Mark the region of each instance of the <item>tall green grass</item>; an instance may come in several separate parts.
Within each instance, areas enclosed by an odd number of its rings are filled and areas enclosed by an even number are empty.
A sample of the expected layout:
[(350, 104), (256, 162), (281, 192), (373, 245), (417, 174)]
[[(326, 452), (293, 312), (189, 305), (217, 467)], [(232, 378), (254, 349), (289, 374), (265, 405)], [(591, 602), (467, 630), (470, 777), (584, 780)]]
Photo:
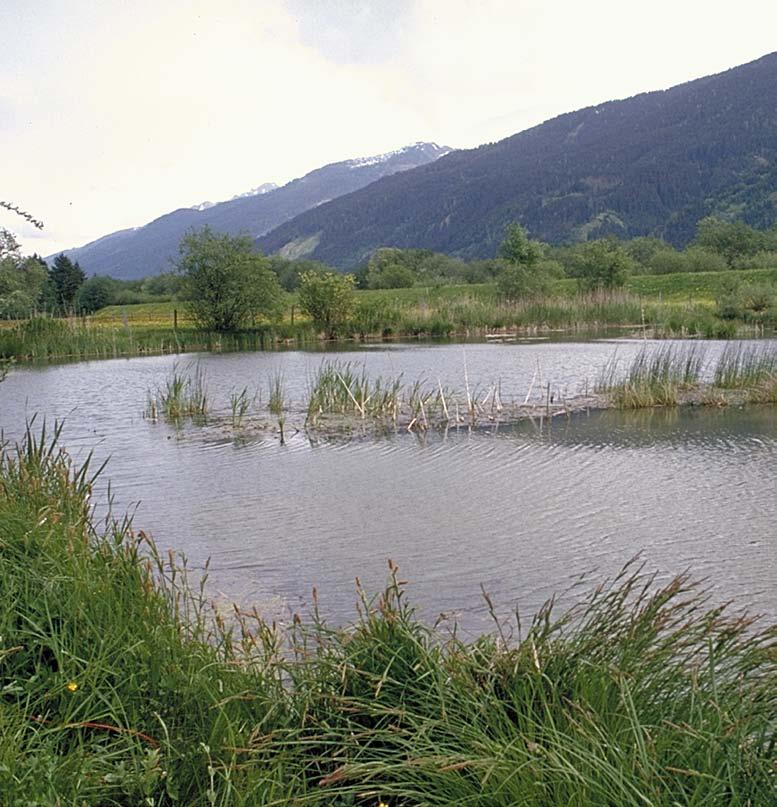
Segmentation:
[(704, 364), (705, 352), (696, 345), (684, 346), (669, 345), (660, 347), (643, 347), (633, 360), (624, 378), (620, 377), (617, 356), (605, 366), (597, 386), (598, 391), (609, 395), (616, 407), (627, 409), (633, 409), (657, 406), (673, 406), (679, 403), (681, 392), (699, 385)]
[[(590, 331), (613, 327), (629, 327), (660, 336), (703, 336), (707, 338), (728, 338), (747, 328), (754, 334), (762, 333), (765, 325), (776, 325), (767, 317), (753, 323), (716, 317), (714, 306), (699, 286), (697, 295), (684, 293), (703, 280), (710, 289), (724, 282), (721, 278), (702, 278), (703, 273), (695, 273), (685, 286), (676, 275), (632, 278), (632, 289), (591, 293), (577, 293), (573, 281), (556, 281), (553, 293), (543, 298), (520, 300), (511, 303), (499, 302), (493, 284), (358, 292), (354, 314), (341, 330), (345, 338), (433, 337), (472, 336), (507, 330), (549, 330)], [(311, 323), (303, 317), (264, 325), (234, 333), (201, 332), (190, 325), (174, 328), (170, 303), (167, 327), (158, 305), (134, 315), (129, 307), (117, 308), (93, 318), (60, 320), (42, 316), (0, 327), (0, 356), (29, 360), (106, 357), (206, 350), (220, 351), (266, 349), (282, 343), (310, 344), (319, 338)], [(658, 287), (672, 282), (674, 291), (665, 297)], [(764, 283), (773, 276), (764, 273)], [(649, 293), (641, 293), (642, 284)]]
[(256, 399), (257, 395), (250, 396), (247, 385), (240, 389), (234, 389), (230, 391), (229, 399), (231, 414), (231, 422), (233, 427), (238, 428), (242, 425), (244, 419), (249, 410)]
[(161, 387), (149, 395), (146, 408), (146, 416), (154, 421), (161, 415), (169, 422), (177, 423), (186, 418), (203, 421), (208, 414), (210, 407), (206, 375), (201, 366), (197, 364), (181, 372), (176, 365)]
[(402, 386), (401, 375), (392, 379), (370, 379), (364, 366), (359, 367), (350, 362), (325, 361), (320, 366), (311, 381), (307, 409), (308, 419), (313, 422), (321, 415), (326, 414), (355, 415), (361, 417), (396, 419), (399, 413), (400, 401), (400, 393)]
[(469, 642), (417, 620), (394, 566), (385, 592), (375, 600), (363, 594), (356, 622), (342, 628), (327, 625), (318, 613), (281, 631), (239, 608), (230, 616), (211, 608), (180, 562), (160, 555), (149, 538), (124, 521), (94, 522), (90, 500), (94, 473), (74, 466), (55, 440), (29, 433), (21, 447), (3, 447), (0, 458), (0, 789), (3, 805), (182, 805), (204, 807), (316, 805), (413, 806), (673, 807), (677, 805), (769, 805), (775, 803), (775, 757), (777, 753), (777, 630), (710, 604), (684, 576), (663, 585), (633, 569), (596, 589), (581, 605), (558, 617), (549, 603), (528, 626), (499, 624), (495, 633)]
[(749, 401), (761, 403), (777, 403), (777, 350), (773, 345), (729, 344), (723, 352), (714, 370), (714, 385), (724, 389), (745, 390)]
[[(322, 363), (311, 380), (307, 410), (307, 423), (315, 427), (322, 416), (337, 415), (380, 422), (391, 426), (422, 430), (451, 421), (458, 405), (455, 395), (439, 383), (433, 387), (420, 378), (410, 386), (404, 385), (401, 376), (370, 378), (364, 365), (360, 366), (350, 362), (328, 361)], [(473, 418), (477, 401), (471, 404)]]
[(44, 315), (24, 321), (20, 321), (0, 328), (0, 357), (39, 361), (62, 359), (112, 358), (124, 356), (177, 353), (200, 351), (227, 351), (267, 349), (285, 342), (301, 343), (314, 340), (315, 336), (308, 323), (267, 325), (235, 333), (216, 333), (198, 330), (192, 327), (174, 329), (171, 325), (121, 325), (105, 324), (86, 318), (55, 319)]

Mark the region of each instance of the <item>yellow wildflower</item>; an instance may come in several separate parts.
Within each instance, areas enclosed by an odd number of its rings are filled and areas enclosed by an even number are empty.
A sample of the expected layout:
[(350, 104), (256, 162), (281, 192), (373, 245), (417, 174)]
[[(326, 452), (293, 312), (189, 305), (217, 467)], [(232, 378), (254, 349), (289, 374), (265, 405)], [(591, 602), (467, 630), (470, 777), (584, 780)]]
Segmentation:
[(78, 683), (74, 681), (70, 681), (66, 684), (66, 688), (69, 692), (74, 693), (78, 688)]

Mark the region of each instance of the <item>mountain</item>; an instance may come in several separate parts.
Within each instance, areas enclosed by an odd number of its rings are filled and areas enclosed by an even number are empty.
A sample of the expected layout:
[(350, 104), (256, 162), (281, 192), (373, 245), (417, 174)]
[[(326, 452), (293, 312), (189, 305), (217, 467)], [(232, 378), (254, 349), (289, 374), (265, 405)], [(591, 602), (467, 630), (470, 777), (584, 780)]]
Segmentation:
[(73, 261), (77, 260), (87, 274), (109, 275), (121, 279), (135, 279), (169, 270), (178, 254), (179, 241), (189, 229), (208, 226), (217, 231), (256, 237), (265, 233), (301, 212), (346, 193), (352, 192), (382, 177), (411, 169), (430, 162), (449, 152), (450, 148), (419, 142), (385, 154), (330, 164), (315, 170), (279, 188), (267, 182), (228, 201), (215, 204), (204, 202), (194, 207), (175, 210), (141, 227), (114, 232), (84, 246), (64, 251)]
[(382, 179), (361, 190), (305, 212), (256, 241), (261, 250), (309, 256), (346, 269), (355, 267), (378, 246), (426, 248), (467, 258), (494, 256), (507, 222), (520, 221), (533, 237), (555, 243), (613, 234), (626, 237), (653, 234), (681, 246), (693, 238), (697, 219), (712, 213), (739, 217), (756, 226), (771, 225), (777, 218), (777, 52), (742, 66), (663, 91), (651, 92), (565, 114), (499, 142), (464, 151), (456, 151), (428, 165)]
[[(264, 183), (243, 193), (232, 196), (230, 201), (237, 199), (260, 195), (261, 195), (280, 188), (276, 183)], [(200, 211), (212, 208), (219, 203), (215, 203), (210, 201), (206, 201), (192, 207), (194, 209)]]

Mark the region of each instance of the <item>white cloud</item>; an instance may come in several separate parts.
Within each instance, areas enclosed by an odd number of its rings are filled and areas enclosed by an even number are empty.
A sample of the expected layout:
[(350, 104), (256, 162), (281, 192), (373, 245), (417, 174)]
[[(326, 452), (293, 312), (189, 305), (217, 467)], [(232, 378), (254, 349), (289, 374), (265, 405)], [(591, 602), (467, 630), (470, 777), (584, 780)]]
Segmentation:
[[(422, 138), (461, 147), (498, 139), (567, 110), (680, 82), (750, 60), (769, 51), (777, 13), (755, 0), (740, 0), (736, 13), (694, 0), (682, 4), (658, 0), (649, 6), (604, 0), (588, 3), (529, 0), (396, 0), (223, 0), (217, 7), (213, 2), (89, 0), (6, 0), (0, 11), (5, 46), (0, 50), (0, 152), (4, 157), (0, 195), (28, 209), (47, 224), (44, 234), (21, 232), (26, 249), (45, 253), (80, 244), (119, 228), (141, 224), (176, 207), (225, 198), (266, 181), (284, 181), (330, 161), (381, 152)], [(17, 226), (15, 218), (0, 214), (0, 225)]]

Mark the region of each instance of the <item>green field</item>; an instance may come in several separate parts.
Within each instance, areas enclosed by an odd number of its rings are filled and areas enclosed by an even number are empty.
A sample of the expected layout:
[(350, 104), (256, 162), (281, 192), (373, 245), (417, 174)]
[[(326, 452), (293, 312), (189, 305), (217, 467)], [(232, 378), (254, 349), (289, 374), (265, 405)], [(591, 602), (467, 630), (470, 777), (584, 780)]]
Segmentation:
[[(496, 284), (456, 285), (356, 292), (356, 303), (350, 319), (339, 327), (338, 338), (350, 339), (479, 336), (496, 332), (564, 330), (577, 333), (607, 328), (633, 328), (659, 336), (700, 336), (712, 338), (762, 334), (777, 325), (777, 269), (633, 276), (621, 291), (580, 293), (574, 279), (555, 280), (552, 292), (543, 298), (505, 302), (498, 299)], [(90, 317), (62, 319), (39, 317), (26, 321), (5, 322), (0, 329), (0, 358), (23, 360), (106, 357), (203, 350), (245, 350), (265, 348), (280, 344), (302, 344), (320, 340), (309, 318), (300, 312), (296, 294), (287, 294), (282, 317), (272, 321), (257, 321), (252, 327), (233, 333), (210, 333), (197, 329), (184, 302), (165, 302), (106, 307)], [(715, 299), (725, 295), (733, 280), (745, 287), (760, 290), (761, 308), (746, 309), (741, 305), (719, 316)]]
[[(739, 271), (684, 273), (657, 275), (635, 275), (628, 279), (624, 290), (649, 302), (669, 302), (711, 305), (732, 278), (742, 283), (771, 285), (777, 288), (777, 268)], [(357, 302), (389, 303), (406, 307), (473, 300), (484, 302), (496, 301), (496, 284), (473, 284), (469, 285), (444, 285), (436, 287), (415, 287), (389, 290), (360, 290), (356, 292)], [(120, 306), (110, 306), (96, 313), (91, 319), (96, 324), (115, 325), (172, 326), (174, 310), (178, 309), (179, 325), (190, 324), (184, 302), (165, 302)], [(554, 294), (570, 297), (577, 293), (577, 282), (573, 279), (567, 278), (553, 282)], [(296, 295), (288, 294), (286, 319), (290, 318), (292, 306), (296, 306)], [(295, 316), (305, 319), (296, 309)]]

